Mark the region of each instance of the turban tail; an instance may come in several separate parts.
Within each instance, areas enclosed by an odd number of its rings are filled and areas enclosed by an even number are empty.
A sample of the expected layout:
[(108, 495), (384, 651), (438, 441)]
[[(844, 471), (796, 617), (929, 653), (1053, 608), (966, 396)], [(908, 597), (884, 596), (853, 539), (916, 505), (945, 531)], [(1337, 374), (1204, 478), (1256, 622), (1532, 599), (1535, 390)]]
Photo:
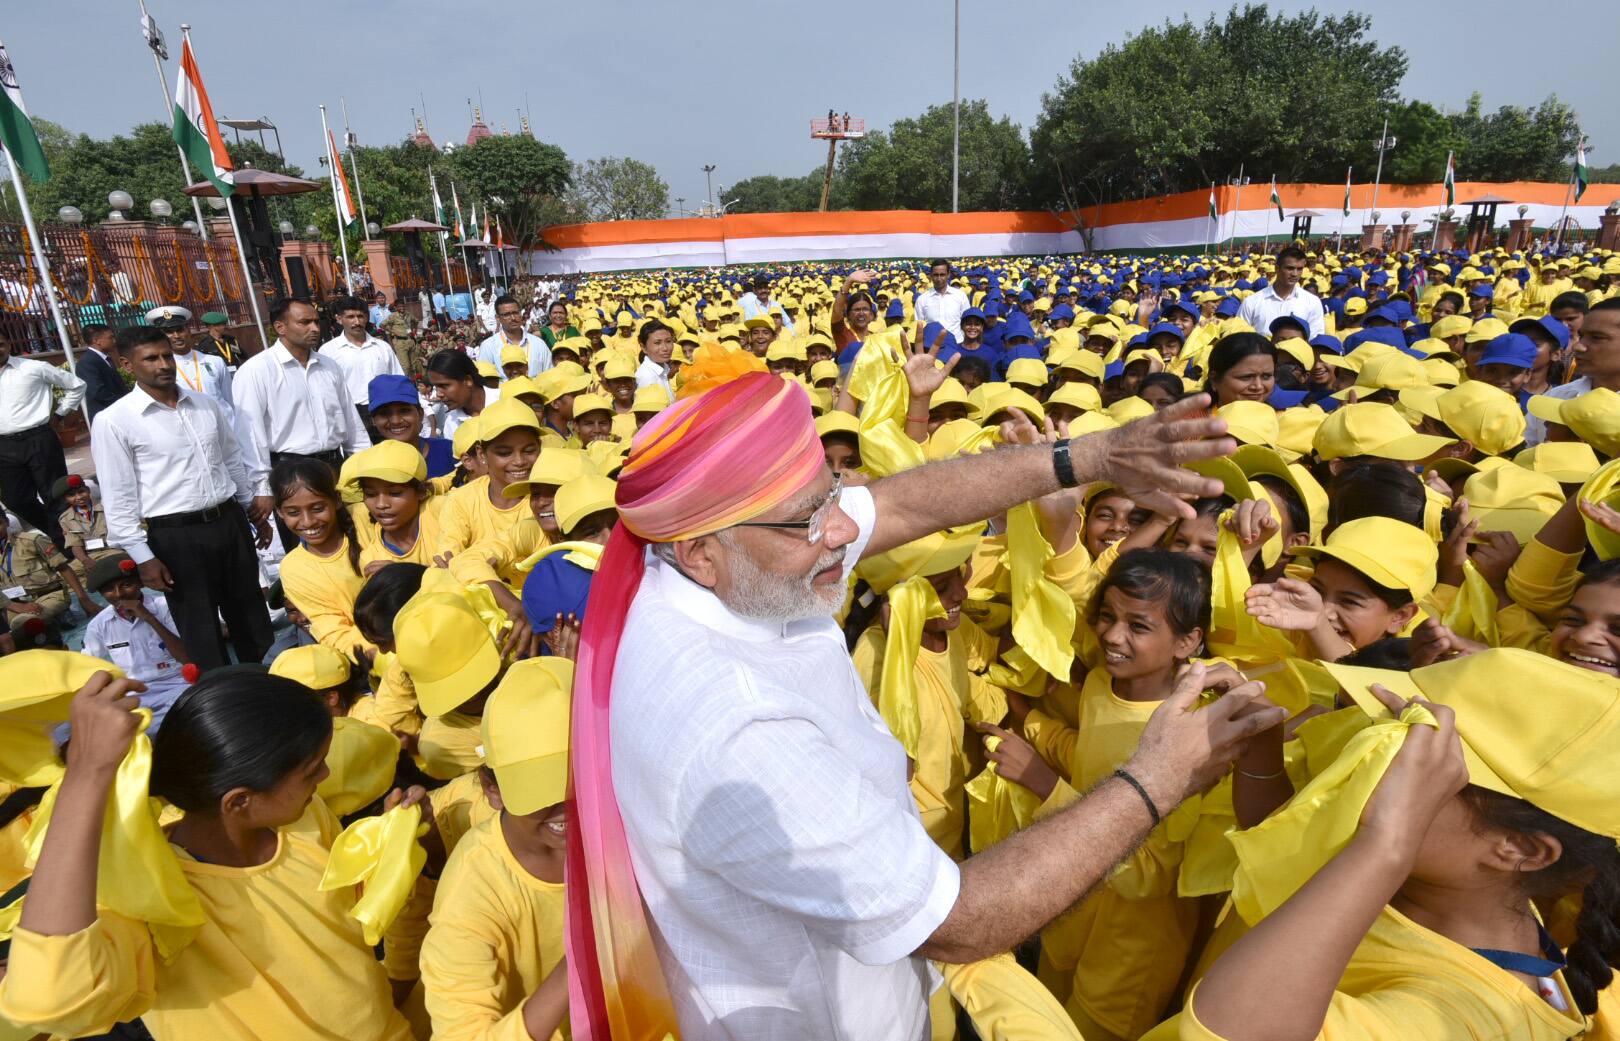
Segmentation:
[(695, 538), (762, 515), (804, 490), (825, 466), (805, 389), (769, 373), (750, 372), (677, 402), (653, 418), (637, 436), (619, 480), (616, 497), (620, 518), (596, 570), (581, 637), (573, 696), (570, 755), (566, 938), (572, 1032), (577, 1041), (657, 1041), (679, 1030), (654, 945), (648, 915), (640, 895), (613, 786), (610, 723), (613, 673), (626, 617), (641, 582), (647, 544)]

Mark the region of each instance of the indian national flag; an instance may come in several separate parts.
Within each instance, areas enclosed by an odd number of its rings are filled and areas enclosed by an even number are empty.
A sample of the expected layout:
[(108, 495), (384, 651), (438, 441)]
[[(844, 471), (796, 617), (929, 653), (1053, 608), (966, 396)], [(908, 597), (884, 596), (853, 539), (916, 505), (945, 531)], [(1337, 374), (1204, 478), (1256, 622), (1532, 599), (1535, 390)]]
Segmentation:
[(496, 217), (496, 237), (495, 244), (497, 249), (504, 250), (504, 239), (498, 214)]
[(1449, 151), (1443, 181), (1444, 207), (1449, 208), (1455, 205), (1455, 178), (1454, 153)]
[(340, 153), (330, 129), (328, 129), (329, 157), (334, 180), (334, 189), (337, 212), (340, 224), (346, 228), (357, 219), (357, 211), (345, 175)]
[(1215, 192), (1212, 185), (1208, 200), (1208, 208), (1209, 218), (1213, 220), (1218, 218), (1218, 212)]
[(462, 212), (459, 206), (459, 200), (456, 188), (452, 181), (452, 206), (455, 216), (455, 233), (457, 241), (464, 241), (466, 237), (465, 230), (465, 225)]
[(483, 218), (482, 229), (482, 238), (484, 242), (489, 243), (493, 241), (490, 236), (489, 215), (487, 204)]
[[(1574, 201), (1578, 202), (1586, 189), (1589, 181), (1587, 164), (1583, 140), (1578, 146), (1574, 171)], [(11, 91), (15, 88), (8, 83), (7, 90)]]
[(174, 99), (173, 137), (192, 165), (214, 184), (222, 197), (230, 196), (234, 190), (233, 167), (220, 133), (199, 73), (190, 43), (187, 39), (183, 41), (180, 68)]
[(11, 161), (32, 180), (42, 182), (48, 180), (50, 175), (49, 166), (35, 130), (25, 108), (15, 72), (4, 46), (0, 44), (0, 106), (0, 142)]
[(1347, 178), (1342, 213), (1344, 216), (1348, 217), (1351, 211), (1352, 179), (1353, 168), (1347, 168)]
[(434, 221), (442, 226), (445, 221), (445, 212), (434, 174), (430, 168), (430, 183), (434, 213)]
[(1276, 183), (1274, 175), (1271, 182), (1271, 189), (1269, 199), (1270, 204), (1275, 208), (1278, 219), (1281, 220), (1284, 218), (1284, 213)]

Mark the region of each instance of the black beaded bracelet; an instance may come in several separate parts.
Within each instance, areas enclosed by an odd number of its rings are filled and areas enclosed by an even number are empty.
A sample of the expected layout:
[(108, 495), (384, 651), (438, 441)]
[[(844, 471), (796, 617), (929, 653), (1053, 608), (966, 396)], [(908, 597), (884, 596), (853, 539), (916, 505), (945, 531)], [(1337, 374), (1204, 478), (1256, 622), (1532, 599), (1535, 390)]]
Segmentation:
[(1139, 794), (1151, 817), (1152, 826), (1156, 827), (1161, 821), (1161, 814), (1144, 786), (1132, 775), (1121, 767), (1113, 772), (1113, 776), (1120, 778), (1131, 786)]
[(1054, 444), (1052, 459), (1056, 477), (1061, 487), (1066, 488), (1075, 488), (1079, 483), (1075, 476), (1070, 451), (1070, 441), (1066, 439), (1058, 441)]

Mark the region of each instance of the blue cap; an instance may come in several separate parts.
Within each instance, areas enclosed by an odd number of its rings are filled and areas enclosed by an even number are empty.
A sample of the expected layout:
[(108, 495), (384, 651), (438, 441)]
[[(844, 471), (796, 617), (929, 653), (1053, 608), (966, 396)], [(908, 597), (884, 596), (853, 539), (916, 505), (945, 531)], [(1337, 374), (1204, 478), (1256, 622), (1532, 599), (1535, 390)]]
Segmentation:
[(1146, 346), (1149, 338), (1149, 334), (1145, 332), (1134, 335), (1127, 343), (1126, 348), (1127, 353), (1130, 349)]
[(1540, 330), (1553, 339), (1561, 350), (1568, 347), (1570, 340), (1570, 331), (1564, 323), (1549, 315), (1538, 318), (1523, 318), (1510, 325), (1510, 332), (1519, 333), (1527, 333), (1532, 329)]
[(1272, 320), (1267, 330), (1273, 337), (1283, 326), (1294, 326), (1303, 336), (1309, 336), (1309, 328), (1307, 323), (1292, 314), (1283, 314)]
[(1032, 292), (1026, 289), (1020, 292), (1018, 298), (1020, 303), (1028, 302), (1032, 303), (1036, 298)]
[(395, 374), (386, 374), (373, 377), (367, 385), (368, 401), (368, 410), (374, 413), (385, 405), (395, 403), (407, 404), (421, 408), (422, 402), (416, 384), (409, 376)]
[(1510, 332), (1498, 336), (1490, 341), (1478, 365), (1500, 364), (1527, 369), (1533, 367), (1539, 349), (1534, 341), (1524, 334)]
[(884, 319), (899, 317), (903, 318), (904, 314), (904, 309), (903, 302), (898, 298), (890, 301), (885, 311)]
[(1198, 305), (1186, 299), (1179, 299), (1161, 308), (1161, 317), (1167, 318), (1172, 311), (1179, 311), (1196, 320), (1200, 317), (1200, 309)]
[(1124, 364), (1122, 360), (1117, 360), (1105, 366), (1104, 379), (1105, 381), (1119, 377), (1124, 374)]
[(1379, 320), (1387, 322), (1393, 325), (1398, 325), (1400, 320), (1397, 312), (1390, 306), (1384, 305), (1370, 311), (1363, 318), (1364, 323)]
[(1068, 303), (1061, 303), (1053, 307), (1048, 317), (1052, 320), (1066, 319), (1072, 321), (1075, 317), (1073, 308)]
[(1407, 346), (1404, 335), (1398, 329), (1391, 327), (1362, 328), (1345, 339), (1343, 344), (1345, 353), (1351, 353), (1366, 342), (1378, 343), (1404, 350)]
[(1275, 386), (1267, 401), (1274, 409), (1281, 410), (1293, 407), (1302, 403), (1309, 393), (1305, 390), (1288, 390)]
[(1215, 312), (1217, 316), (1225, 318), (1235, 317), (1239, 312), (1241, 308), (1240, 302), (1236, 299), (1232, 297), (1226, 297), (1218, 303)]
[(1494, 289), (1489, 283), (1479, 283), (1468, 289), (1468, 295), (1476, 297), (1483, 297), (1487, 299), (1494, 299)]
[[(923, 329), (923, 343), (926, 347), (931, 348), (936, 337), (944, 330), (944, 326), (936, 321), (930, 321)], [(942, 351), (953, 351), (957, 349), (958, 343), (955, 337), (950, 332), (945, 332), (941, 347)]]
[(1349, 282), (1348, 278), (1342, 274), (1335, 274), (1330, 279), (1330, 287), (1337, 288), (1347, 286)]
[[(1179, 342), (1185, 342), (1185, 338), (1180, 328), (1172, 323), (1161, 322), (1150, 329), (1146, 335), (1146, 340), (1150, 341), (1155, 337), (1162, 334), (1172, 335)], [(1136, 342), (1134, 337), (1132, 343)]]
[(984, 312), (976, 307), (969, 307), (963, 311), (959, 321), (965, 321), (969, 319), (976, 319), (982, 323), (986, 323), (986, 317)]
[(1313, 349), (1324, 350), (1341, 356), (1344, 352), (1344, 346), (1339, 338), (1328, 334), (1323, 334), (1310, 339), (1309, 344)]
[(1381, 269), (1373, 272), (1367, 276), (1366, 281), (1368, 285), (1385, 285), (1388, 281), (1388, 273)]
[(1002, 327), (1002, 337), (1004, 342), (1017, 338), (1021, 338), (1033, 340), (1034, 334), (1028, 317), (1019, 310), (1013, 310), (1008, 315)]

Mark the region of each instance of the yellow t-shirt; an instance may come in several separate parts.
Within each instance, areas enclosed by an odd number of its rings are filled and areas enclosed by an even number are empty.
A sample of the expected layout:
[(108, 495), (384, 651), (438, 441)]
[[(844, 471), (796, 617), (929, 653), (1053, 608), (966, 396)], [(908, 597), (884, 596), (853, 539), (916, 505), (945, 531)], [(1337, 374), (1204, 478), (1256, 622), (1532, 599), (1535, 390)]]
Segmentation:
[(390, 563), (414, 563), (429, 567), (434, 566), (434, 557), (446, 551), (441, 548), (442, 538), (441, 514), (445, 497), (433, 496), (426, 501), (418, 515), (418, 530), (417, 537), (410, 550), (400, 554), (384, 542), (385, 535), (379, 530), (377, 538), (361, 551), (361, 565), (363, 571), (367, 565), (378, 562)]
[[(520, 1009), (527, 998), (564, 957), (564, 885), (540, 881), (521, 866), (510, 850), (497, 815), (469, 831), (450, 856), (440, 881), (421, 958), (425, 1004), (433, 1021), (435, 1041), (529, 1041)], [(553, 1039), (566, 1038), (567, 1030), (558, 1030)]]
[(436, 779), (447, 780), (476, 769), (482, 762), (478, 749), (481, 744), (481, 718), (453, 711), (437, 717), (428, 717), (422, 722), (418, 745), (419, 759), (425, 772)]
[(366, 580), (350, 565), (349, 544), (345, 538), (342, 548), (330, 557), (317, 555), (304, 546), (295, 547), (282, 561), (280, 575), (287, 598), (309, 619), (311, 635), (319, 642), (354, 660), (359, 660), (362, 652), (376, 649), (363, 638), (354, 620), (354, 603)]
[[(1567, 1012), (1559, 1011), (1518, 978), (1462, 946), (1411, 921), (1390, 907), (1385, 908), (1355, 951), (1339, 983), (1318, 1036), (1325, 1041), (1386, 1041), (1393, 1038), (1421, 1038), (1425, 1041), (1466, 1041), (1487, 1037), (1497, 1041), (1561, 1041), (1581, 1035), (1587, 1025), (1575, 1009), (1561, 976), (1556, 977)], [(1182, 1041), (1217, 1041), (1218, 1037), (1196, 1018), (1197, 987), (1179, 1019)], [(1597, 1030), (1588, 1037), (1607, 1036), (1601, 1026), (1611, 1017), (1600, 1007)]]
[(491, 502), (489, 495), (489, 478), (483, 475), (444, 495), (440, 516), (441, 551), (456, 553), (479, 541), (504, 533), (524, 518), (532, 517), (527, 498), (504, 500), (509, 505), (499, 506)]
[(259, 1041), (268, 1038), (331, 1039), (335, 1041), (410, 1041), (409, 1027), (393, 1006), (386, 976), (350, 912), (358, 893), (353, 886), (322, 893), (318, 888), (339, 823), (317, 796), (297, 822), (280, 830), (277, 851), (267, 863), (250, 869), (203, 864), (179, 851), (182, 870), (201, 902), (206, 920), (195, 939), (167, 964), (160, 959), (144, 924), (103, 910), (94, 924), (69, 936), (44, 936), (19, 928), (14, 934), (8, 974), (0, 984), (0, 1016), (64, 1036), (105, 1033), (116, 1023), (141, 1017), (157, 1038)]
[(479, 540), (460, 552), (450, 561), (449, 570), (458, 581), (467, 586), (500, 580), (515, 592), (520, 591), (528, 573), (515, 566), (551, 542), (532, 513), (519, 520), (508, 529), (493, 536)]

